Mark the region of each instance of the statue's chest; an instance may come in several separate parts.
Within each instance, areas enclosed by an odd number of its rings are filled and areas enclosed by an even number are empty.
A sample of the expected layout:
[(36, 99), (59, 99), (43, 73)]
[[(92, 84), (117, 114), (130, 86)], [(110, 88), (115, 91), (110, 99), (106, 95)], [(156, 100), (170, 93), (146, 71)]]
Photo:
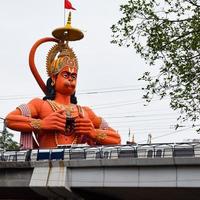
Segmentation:
[(61, 110), (65, 111), (63, 112), (66, 116), (67, 119), (76, 118), (81, 114), (83, 113), (83, 112), (82, 108), (78, 105), (72, 104), (67, 105), (59, 104), (52, 100), (47, 100), (43, 106), (42, 106), (40, 114), (41, 119), (45, 118), (46, 117), (52, 113), (56, 112), (57, 111)]

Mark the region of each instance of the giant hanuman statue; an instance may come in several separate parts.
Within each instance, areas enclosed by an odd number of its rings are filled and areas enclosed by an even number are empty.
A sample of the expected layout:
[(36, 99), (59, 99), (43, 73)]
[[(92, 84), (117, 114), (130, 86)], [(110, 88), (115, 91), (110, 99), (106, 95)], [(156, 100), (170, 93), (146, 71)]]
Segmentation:
[[(69, 46), (69, 41), (73, 41), (82, 39), (84, 35), (79, 29), (76, 29), (71, 26), (71, 13), (69, 13), (67, 24), (63, 27), (55, 29), (51, 34), (55, 37), (42, 38), (35, 43), (32, 48), (29, 55), (29, 64), (34, 77), (45, 94), (44, 99), (35, 98), (26, 104), (21, 105), (7, 115), (6, 119), (6, 123), (8, 127), (14, 130), (22, 132), (20, 141), (22, 149), (43, 148), (55, 148), (59, 145), (78, 144), (98, 145), (107, 144), (120, 144), (120, 136), (115, 130), (108, 126), (107, 122), (103, 118), (98, 116), (88, 107), (83, 107), (77, 104), (75, 94), (78, 71), (78, 62), (74, 52)], [(47, 56), (46, 67), (49, 78), (46, 85), (45, 85), (36, 68), (34, 60), (36, 50), (38, 46), (46, 42), (57, 42), (50, 50)]]

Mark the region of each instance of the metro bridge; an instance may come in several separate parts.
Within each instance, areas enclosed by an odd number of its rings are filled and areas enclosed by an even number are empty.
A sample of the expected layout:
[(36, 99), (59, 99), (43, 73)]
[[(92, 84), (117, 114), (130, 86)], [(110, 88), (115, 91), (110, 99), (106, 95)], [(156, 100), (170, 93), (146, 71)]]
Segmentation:
[(97, 199), (122, 199), (127, 200), (131, 199), (142, 200), (159, 199), (166, 200), (170, 199), (193, 200), (199, 199), (200, 193), (200, 143), (180, 143), (178, 144), (165, 144), (112, 146), (96, 147), (75, 147), (60, 149), (11, 152), (5, 152), (1, 154), (0, 171), (0, 199), (84, 199), (88, 200)]

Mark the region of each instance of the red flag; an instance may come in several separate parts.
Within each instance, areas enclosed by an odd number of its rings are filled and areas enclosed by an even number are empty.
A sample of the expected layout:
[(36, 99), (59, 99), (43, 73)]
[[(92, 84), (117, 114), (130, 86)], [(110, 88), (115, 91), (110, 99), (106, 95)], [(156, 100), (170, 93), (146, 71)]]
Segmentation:
[(72, 5), (70, 1), (69, 0), (65, 0), (65, 6), (64, 4), (65, 8), (65, 9), (69, 9), (76, 10)]

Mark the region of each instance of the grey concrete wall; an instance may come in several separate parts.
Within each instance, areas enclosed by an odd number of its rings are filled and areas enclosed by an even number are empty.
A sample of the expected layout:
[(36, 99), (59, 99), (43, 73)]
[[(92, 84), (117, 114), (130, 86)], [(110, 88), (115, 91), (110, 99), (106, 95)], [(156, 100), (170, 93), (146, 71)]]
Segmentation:
[(72, 191), (83, 188), (84, 190), (88, 188), (90, 190), (100, 188), (102, 193), (112, 193), (105, 188), (116, 188), (115, 193), (118, 193), (117, 188), (123, 188), (124, 191), (128, 189), (133, 190), (133, 188), (151, 188), (154, 190), (162, 188), (166, 188), (169, 193), (170, 190), (177, 191), (180, 189), (193, 189), (197, 188), (200, 192), (200, 158), (180, 158), (176, 159), (172, 158), (160, 158), (158, 159), (126, 159), (104, 160), (91, 160), (55, 161), (50, 162), (48, 161), (28, 163), (0, 162), (0, 188), (11, 188), (15, 187), (28, 188), (39, 195), (45, 198), (59, 199), (72, 198), (70, 199), (77, 198)]

